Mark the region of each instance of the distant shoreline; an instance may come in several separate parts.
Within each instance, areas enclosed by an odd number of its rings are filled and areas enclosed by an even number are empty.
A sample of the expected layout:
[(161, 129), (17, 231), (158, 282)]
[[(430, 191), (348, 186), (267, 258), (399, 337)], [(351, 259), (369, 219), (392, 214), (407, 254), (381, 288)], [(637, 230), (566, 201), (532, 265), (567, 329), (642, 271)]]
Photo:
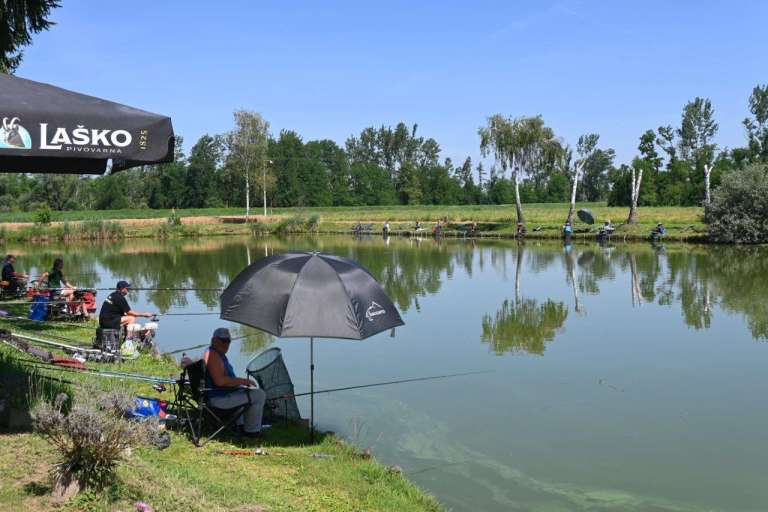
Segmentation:
[[(389, 222), (391, 236), (433, 237), (433, 229), (439, 221), (442, 226), (441, 236), (483, 239), (515, 239), (516, 217), (514, 205), (467, 205), (463, 206), (400, 206), (313, 208), (282, 208), (272, 210), (268, 216), (252, 214), (246, 223), (242, 209), (227, 208), (190, 210), (124, 210), (53, 212), (51, 224), (37, 224), (30, 221), (31, 213), (0, 214), (0, 240), (26, 242), (64, 242), (72, 240), (111, 240), (127, 238), (177, 238), (217, 236), (319, 233), (353, 235), (353, 228), (359, 223), (367, 228), (362, 236), (381, 236), (384, 223)], [(660, 221), (668, 228), (664, 241), (708, 242), (707, 227), (702, 221), (702, 209), (697, 207), (640, 207), (640, 223), (633, 225), (621, 225), (618, 219), (624, 219), (628, 211), (626, 207), (608, 207), (598, 202), (578, 206), (589, 208), (597, 220), (592, 226), (576, 221), (572, 240), (596, 239), (596, 233), (603, 221), (610, 218), (617, 227), (611, 241), (648, 240), (652, 228)], [(568, 210), (568, 204), (551, 203), (525, 205), (527, 239), (562, 239), (562, 226)], [(422, 231), (416, 233), (415, 222), (421, 222)]]

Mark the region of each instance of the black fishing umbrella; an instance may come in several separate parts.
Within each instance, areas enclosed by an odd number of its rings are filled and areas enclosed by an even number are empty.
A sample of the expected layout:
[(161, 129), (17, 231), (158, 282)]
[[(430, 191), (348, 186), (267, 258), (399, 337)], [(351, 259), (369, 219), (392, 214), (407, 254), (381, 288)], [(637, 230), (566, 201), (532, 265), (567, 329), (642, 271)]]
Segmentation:
[(254, 327), (280, 337), (310, 337), (310, 367), (311, 427), (314, 427), (314, 337), (360, 340), (404, 324), (396, 308), (370, 272), (353, 260), (328, 254), (299, 252), (293, 252), (263, 258), (244, 269), (227, 287), (221, 295), (221, 318)]
[(578, 218), (587, 224), (594, 224), (594, 217), (590, 210), (586, 209), (578, 209), (577, 214)]
[(174, 136), (170, 118), (53, 86), (0, 73), (0, 172), (23, 172), (103, 174), (111, 159), (113, 172), (142, 165), (169, 161), (173, 160)]

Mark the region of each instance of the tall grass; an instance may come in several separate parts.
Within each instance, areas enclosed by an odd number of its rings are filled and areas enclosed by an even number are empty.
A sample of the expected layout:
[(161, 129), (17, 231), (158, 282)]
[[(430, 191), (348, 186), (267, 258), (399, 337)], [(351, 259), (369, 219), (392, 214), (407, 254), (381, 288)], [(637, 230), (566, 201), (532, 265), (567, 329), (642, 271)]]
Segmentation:
[(304, 233), (317, 233), (319, 230), (321, 219), (319, 214), (315, 213), (307, 218), (301, 215), (295, 215), (273, 224), (261, 223), (256, 223), (251, 230), (255, 234), (273, 234), (282, 235)]
[(4, 227), (0, 227), (0, 241), (6, 242), (23, 241), (57, 241), (80, 240), (112, 240), (125, 238), (125, 230), (124, 226), (118, 222), (95, 219), (82, 222), (74, 223), (67, 222), (54, 226), (35, 225), (16, 230), (10, 230)]
[(172, 224), (169, 219), (169, 222), (165, 224), (160, 224), (155, 228), (154, 233), (157, 238), (163, 239), (187, 237), (198, 237), (202, 236), (202, 229), (197, 225)]
[(21, 363), (20, 353), (4, 344), (0, 344), (0, 400), (3, 404), (0, 408), (0, 426), (9, 426), (12, 415), (28, 411), (33, 407), (36, 399), (42, 397), (49, 400), (62, 392), (69, 392), (70, 389), (68, 385), (53, 379), (47, 379), (35, 370)]

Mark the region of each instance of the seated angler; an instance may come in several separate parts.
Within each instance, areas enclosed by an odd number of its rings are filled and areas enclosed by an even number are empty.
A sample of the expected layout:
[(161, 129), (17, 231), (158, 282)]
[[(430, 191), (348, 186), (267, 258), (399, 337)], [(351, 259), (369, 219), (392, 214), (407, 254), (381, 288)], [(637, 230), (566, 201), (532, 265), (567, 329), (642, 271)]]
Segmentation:
[(210, 346), (205, 352), (203, 357), (206, 370), (205, 374), (207, 394), (211, 406), (223, 409), (232, 408), (251, 403), (240, 419), (243, 434), (249, 437), (258, 437), (261, 432), (261, 425), (266, 396), (265, 392), (247, 378), (237, 378), (232, 366), (225, 355), (230, 348), (231, 338), (228, 328), (217, 328), (213, 333)]
[[(64, 262), (63, 258), (55, 258), (52, 269), (48, 272), (44, 272), (38, 280), (38, 287), (48, 286), (47, 288), (52, 294), (52, 299), (57, 294), (68, 303), (72, 301), (75, 289), (75, 286), (69, 282), (64, 275)], [(88, 312), (84, 304), (80, 304), (77, 309), (85, 316), (88, 317)]]
[(2, 268), (2, 281), (7, 283), (7, 290), (14, 293), (21, 289), (26, 287), (28, 276), (25, 274), (15, 271), (14, 266), (17, 257), (9, 253), (5, 259), (4, 265)]
[(123, 326), (134, 323), (137, 317), (143, 317), (150, 318), (154, 314), (146, 312), (140, 312), (132, 310), (125, 297), (128, 293), (130, 286), (126, 281), (119, 281), (116, 286), (116, 290), (107, 297), (102, 305), (99, 317), (99, 327), (103, 329), (111, 329), (115, 330), (119, 329)]
[(666, 230), (663, 224), (664, 223), (658, 223), (656, 227), (651, 231), (651, 238), (654, 239), (660, 239), (666, 232)]
[(598, 230), (597, 236), (598, 240), (604, 241), (610, 238), (615, 229), (610, 219), (609, 219), (604, 222), (602, 227)]
[(566, 239), (570, 238), (573, 233), (573, 229), (571, 223), (567, 221), (564, 225), (562, 229), (563, 235)]

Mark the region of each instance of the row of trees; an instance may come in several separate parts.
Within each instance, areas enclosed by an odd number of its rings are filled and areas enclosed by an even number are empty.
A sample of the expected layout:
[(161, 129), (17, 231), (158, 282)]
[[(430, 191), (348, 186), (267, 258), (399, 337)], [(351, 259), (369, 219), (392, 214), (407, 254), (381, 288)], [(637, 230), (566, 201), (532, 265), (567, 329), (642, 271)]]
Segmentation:
[(539, 117), (510, 118), (499, 115), (490, 116), (486, 126), (479, 129), (483, 156), (492, 155), (502, 172), (510, 174), (519, 222), (525, 222), (522, 206), (525, 188), (535, 196), (536, 190), (559, 191), (561, 201), (565, 182), (570, 186), (570, 207), (566, 221), (572, 221), (576, 200), (607, 200), (609, 205), (625, 205), (630, 207), (628, 223), (637, 222), (639, 205), (693, 205), (711, 203), (711, 187), (718, 184), (722, 172), (731, 169), (742, 169), (750, 163), (768, 163), (768, 85), (755, 87), (749, 99), (749, 116), (743, 121), (747, 134), (747, 146), (734, 149), (720, 148), (713, 142), (719, 126), (715, 119), (711, 100), (698, 97), (686, 104), (683, 110), (679, 128), (668, 125), (641, 134), (638, 150), (640, 154), (629, 164), (623, 164), (617, 168), (613, 167), (614, 150), (598, 148), (599, 134), (589, 133), (580, 136), (574, 151)]
[[(304, 141), (295, 131), (285, 130), (272, 137), (268, 122), (258, 114), (246, 111), (235, 112), (235, 128), (229, 134), (201, 136), (187, 157), (179, 152), (174, 163), (144, 168), (102, 178), (8, 175), (0, 177), (0, 210), (32, 209), (45, 202), (55, 209), (96, 208), (245, 206), (248, 213), (252, 200), (262, 205), (289, 206), (516, 203), (518, 220), (524, 223), (523, 202), (571, 202), (567, 220), (572, 221), (576, 201), (607, 201), (609, 205), (630, 206), (629, 222), (635, 222), (640, 205), (696, 205), (711, 202), (711, 188), (718, 186), (722, 172), (768, 162), (768, 85), (754, 87), (748, 102), (749, 116), (743, 122), (747, 135), (746, 146), (733, 149), (719, 148), (714, 141), (719, 127), (711, 100), (697, 97), (684, 106), (679, 127), (668, 125), (645, 131), (640, 138), (637, 155), (630, 164), (614, 165), (615, 151), (599, 147), (599, 134), (585, 133), (572, 148), (537, 116), (513, 118), (493, 114), (479, 130), (481, 154), (494, 157), (494, 163), (487, 172), (481, 162), (475, 168), (469, 157), (458, 167), (449, 159), (440, 162), (440, 145), (433, 139), (417, 135), (417, 126), (371, 127), (348, 139), (343, 149), (331, 140)], [(60, 0), (27, 0), (6, 3), (0, 18), (0, 72), (12, 72), (21, 63), (23, 48), (31, 42), (32, 35), (51, 28), (50, 12), (60, 6)]]
[(268, 122), (255, 112), (235, 111), (233, 131), (219, 135), (203, 135), (185, 156), (179, 150), (174, 163), (152, 166), (98, 178), (42, 175), (0, 175), (0, 210), (33, 209), (45, 202), (53, 209), (183, 208), (273, 206), (338, 206), (408, 204), (517, 204), (518, 219), (525, 223), (524, 202), (571, 202), (567, 220), (572, 220), (576, 201), (600, 201), (631, 207), (630, 222), (636, 220), (639, 205), (697, 205), (710, 200), (710, 189), (718, 185), (723, 171), (768, 162), (768, 85), (755, 87), (749, 99), (749, 116), (743, 122), (747, 134), (745, 146), (733, 149), (720, 148), (713, 142), (719, 128), (711, 100), (697, 97), (684, 106), (679, 127), (662, 126), (641, 134), (637, 155), (630, 164), (614, 165), (615, 150), (601, 147), (599, 134), (582, 134), (572, 148), (547, 125), (541, 116), (513, 118), (494, 114), (479, 131), (481, 153), (493, 162), (489, 169), (467, 158), (459, 165), (440, 157), (441, 148), (435, 139), (419, 135), (418, 126), (370, 127), (347, 139), (343, 148), (330, 139), (305, 141), (291, 129), (271, 135)]

